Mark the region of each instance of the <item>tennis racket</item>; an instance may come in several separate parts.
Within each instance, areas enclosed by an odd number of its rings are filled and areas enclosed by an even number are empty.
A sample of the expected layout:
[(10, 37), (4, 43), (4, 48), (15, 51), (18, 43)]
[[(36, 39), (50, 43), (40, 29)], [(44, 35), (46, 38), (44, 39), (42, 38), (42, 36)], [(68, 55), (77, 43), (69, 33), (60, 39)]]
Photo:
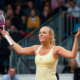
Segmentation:
[[(1, 30), (5, 31), (5, 19), (2, 13), (0, 11), (0, 32)], [(5, 35), (5, 37), (10, 45), (11, 46), (13, 46), (13, 44), (8, 36), (9, 35)]]

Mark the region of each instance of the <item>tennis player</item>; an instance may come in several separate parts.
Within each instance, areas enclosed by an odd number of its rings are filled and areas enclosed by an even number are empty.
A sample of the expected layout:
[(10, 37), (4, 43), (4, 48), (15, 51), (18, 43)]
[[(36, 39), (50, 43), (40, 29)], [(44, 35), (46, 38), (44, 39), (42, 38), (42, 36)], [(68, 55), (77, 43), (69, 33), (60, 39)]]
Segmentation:
[(9, 32), (3, 31), (1, 31), (1, 32), (4, 38), (6, 34), (8, 35), (13, 44), (12, 48), (19, 54), (27, 55), (31, 55), (35, 54), (36, 71), (36, 75), (35, 80), (57, 80), (55, 73), (56, 73), (56, 68), (59, 57), (62, 56), (66, 58), (75, 58), (77, 54), (78, 48), (78, 39), (80, 36), (80, 28), (79, 26), (78, 31), (75, 36), (74, 44), (72, 50), (73, 51), (69, 51), (60, 46), (55, 46), (55, 42), (54, 33), (52, 29), (49, 27), (45, 26), (41, 28), (39, 32), (39, 39), (41, 43), (41, 45), (34, 45), (30, 47), (27, 47), (23, 48), (18, 44), (12, 40), (12, 39), (8, 33)]

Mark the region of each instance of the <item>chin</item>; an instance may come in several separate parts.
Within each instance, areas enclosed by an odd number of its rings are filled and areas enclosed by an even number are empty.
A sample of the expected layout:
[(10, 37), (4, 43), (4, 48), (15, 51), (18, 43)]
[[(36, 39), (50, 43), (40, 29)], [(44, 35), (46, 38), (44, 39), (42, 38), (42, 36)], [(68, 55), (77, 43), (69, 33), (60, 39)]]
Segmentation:
[(46, 41), (44, 40), (40, 40), (41, 43), (44, 43)]

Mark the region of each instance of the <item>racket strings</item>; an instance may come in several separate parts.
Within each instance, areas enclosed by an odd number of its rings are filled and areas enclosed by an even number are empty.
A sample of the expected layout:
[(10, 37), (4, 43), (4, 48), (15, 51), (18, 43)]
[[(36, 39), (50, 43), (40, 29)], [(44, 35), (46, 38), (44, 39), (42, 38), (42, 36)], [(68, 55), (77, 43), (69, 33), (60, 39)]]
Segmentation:
[(0, 26), (4, 25), (4, 19), (0, 13)]

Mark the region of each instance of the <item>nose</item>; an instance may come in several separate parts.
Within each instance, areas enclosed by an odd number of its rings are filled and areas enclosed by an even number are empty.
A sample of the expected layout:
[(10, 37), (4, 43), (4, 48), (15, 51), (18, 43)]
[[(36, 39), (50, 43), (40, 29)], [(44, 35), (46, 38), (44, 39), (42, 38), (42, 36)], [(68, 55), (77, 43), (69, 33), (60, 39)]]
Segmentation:
[(40, 36), (43, 36), (43, 33), (40, 33)]

